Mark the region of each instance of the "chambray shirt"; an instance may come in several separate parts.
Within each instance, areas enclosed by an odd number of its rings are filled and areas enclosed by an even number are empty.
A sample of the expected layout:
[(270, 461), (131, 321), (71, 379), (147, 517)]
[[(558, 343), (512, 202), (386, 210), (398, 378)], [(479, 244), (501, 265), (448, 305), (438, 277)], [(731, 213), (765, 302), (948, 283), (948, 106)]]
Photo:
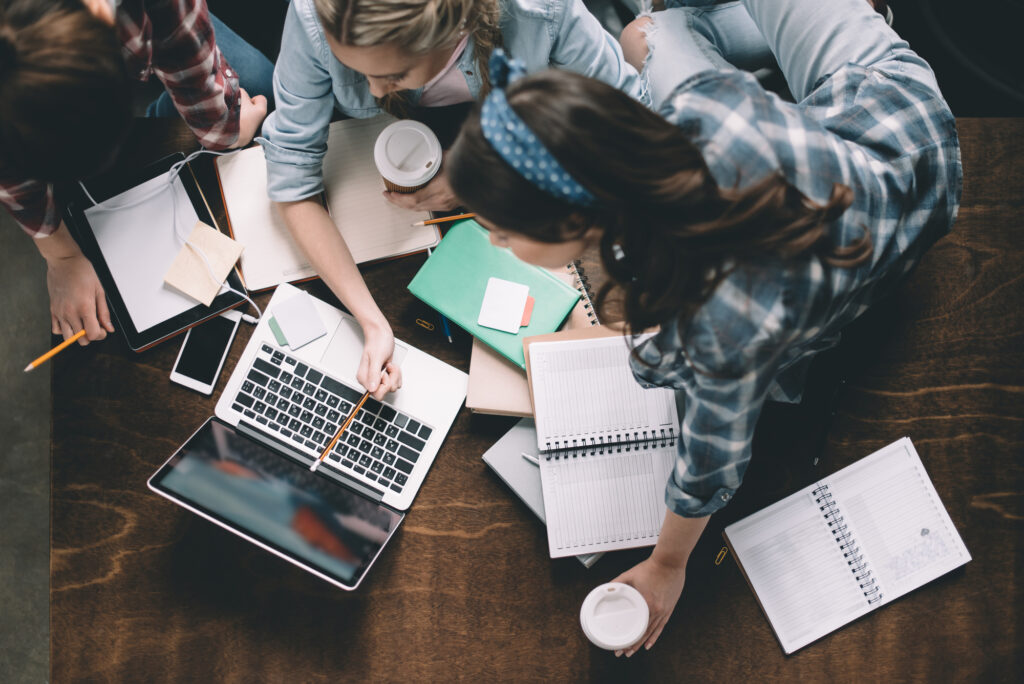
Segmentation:
[[(265, 121), (259, 141), (265, 151), (268, 175), (268, 194), (273, 201), (296, 201), (322, 192), (322, 159), (326, 149), (329, 124), (334, 107), (351, 118), (369, 118), (381, 112), (364, 76), (340, 63), (330, 50), (312, 0), (292, 0), (286, 17), (280, 54), (274, 73), (275, 110)], [(625, 61), (619, 44), (579, 0), (501, 0), (500, 28), (505, 50), (524, 62), (530, 73), (555, 65), (603, 80), (644, 102), (639, 74)], [(471, 39), (456, 67), (464, 75), (472, 98), (478, 98), (482, 84)], [(410, 103), (417, 104), (420, 90), (410, 91)]]
[(634, 376), (644, 385), (676, 388), (684, 405), (676, 463), (664, 495), (669, 509), (687, 518), (706, 516), (726, 505), (740, 484), (750, 457), (753, 431), (766, 398), (798, 402), (811, 356), (838, 343), (840, 330), (897, 285), (933, 243), (950, 230), (959, 205), (962, 175), (954, 118), (936, 88), (928, 65), (908, 50), (895, 50), (892, 57), (869, 68), (848, 64), (826, 78), (799, 104), (790, 104), (765, 91), (751, 75), (737, 71), (704, 72), (683, 83), (663, 105), (660, 113), (683, 129), (699, 147), (719, 187), (746, 187), (778, 172), (814, 202), (826, 203), (836, 181), (852, 188), (854, 202), (830, 228), (835, 243), (848, 245), (869, 229), (873, 243), (872, 258), (854, 269), (834, 268), (815, 256), (789, 260), (767, 258), (735, 267), (682, 331), (671, 321), (654, 338), (639, 347), (639, 354), (651, 367), (632, 360)]

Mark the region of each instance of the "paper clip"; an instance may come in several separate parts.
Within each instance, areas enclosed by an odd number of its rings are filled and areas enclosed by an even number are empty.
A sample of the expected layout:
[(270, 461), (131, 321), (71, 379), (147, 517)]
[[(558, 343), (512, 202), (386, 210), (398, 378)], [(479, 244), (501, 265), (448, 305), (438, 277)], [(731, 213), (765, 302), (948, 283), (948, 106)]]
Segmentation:
[(432, 323), (421, 318), (417, 318), (415, 322), (421, 327), (429, 331), (435, 330), (435, 325)]
[(723, 546), (719, 552), (715, 560), (715, 564), (716, 566), (720, 565), (727, 555), (728, 549), (727, 547)]

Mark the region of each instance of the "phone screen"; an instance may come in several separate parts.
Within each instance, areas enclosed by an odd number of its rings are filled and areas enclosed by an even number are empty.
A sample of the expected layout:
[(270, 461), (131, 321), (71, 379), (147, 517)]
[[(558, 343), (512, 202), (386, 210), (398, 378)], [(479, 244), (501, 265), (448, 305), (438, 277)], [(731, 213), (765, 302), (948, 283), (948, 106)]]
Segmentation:
[(231, 337), (237, 323), (220, 315), (191, 329), (180, 355), (175, 371), (205, 384), (213, 384), (225, 348)]

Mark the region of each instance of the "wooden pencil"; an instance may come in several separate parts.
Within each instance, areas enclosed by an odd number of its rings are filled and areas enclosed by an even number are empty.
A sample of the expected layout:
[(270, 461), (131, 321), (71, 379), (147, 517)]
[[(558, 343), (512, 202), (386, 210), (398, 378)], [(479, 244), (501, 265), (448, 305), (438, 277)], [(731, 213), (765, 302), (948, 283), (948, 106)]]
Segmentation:
[(476, 213), (464, 213), (461, 214), (437, 218), (418, 222), (410, 224), (415, 227), (435, 224), (476, 217)]
[(331, 451), (354, 418), (356, 414), (363, 406), (370, 395), (370, 391), (366, 391), (352, 411), (338, 430), (329, 444), (319, 457), (309, 468), (311, 472), (315, 472), (321, 463)]
[(40, 356), (25, 367), (24, 372), (28, 372), (41, 365), (61, 351), (80, 339), (86, 334), (85, 328), (78, 332), (49, 351)]

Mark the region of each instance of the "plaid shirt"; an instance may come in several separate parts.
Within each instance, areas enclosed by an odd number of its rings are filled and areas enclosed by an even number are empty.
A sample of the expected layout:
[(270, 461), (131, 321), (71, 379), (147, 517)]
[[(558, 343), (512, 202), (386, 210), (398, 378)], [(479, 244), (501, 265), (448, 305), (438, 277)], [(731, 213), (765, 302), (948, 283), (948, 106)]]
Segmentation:
[[(210, 149), (225, 149), (235, 143), (239, 133), (240, 95), (238, 78), (218, 49), (205, 0), (123, 0), (117, 9), (115, 30), (122, 44), (122, 53), (129, 75), (145, 82), (153, 74), (164, 84), (180, 114), (204, 146)], [(20, 179), (2, 179), (0, 183), (0, 204), (5, 205), (26, 233), (35, 237), (47, 237), (59, 227), (60, 215), (55, 205), (52, 186), (40, 181)]]
[[(812, 256), (789, 260), (770, 258), (737, 265), (682, 331), (673, 321), (637, 350), (649, 368), (633, 359), (633, 373), (643, 385), (677, 388), (684, 405), (676, 465), (666, 488), (666, 504), (677, 514), (691, 518), (709, 515), (727, 504), (740, 484), (750, 457), (753, 434), (764, 400), (799, 401), (810, 357), (838, 342), (840, 329), (895, 287), (935, 241), (949, 231), (958, 209), (961, 187), (961, 168), (954, 120), (940, 94), (902, 74), (898, 57), (868, 68), (847, 64), (821, 83), (804, 101), (791, 105), (764, 91), (751, 75), (740, 72), (701, 73), (679, 87), (660, 112), (682, 128), (700, 148), (720, 187), (745, 187), (778, 172), (812, 200), (825, 204), (836, 181), (853, 189), (853, 205), (830, 227), (835, 244), (849, 244), (869, 229), (874, 251), (869, 261), (853, 269), (835, 268)], [(918, 68), (925, 63), (908, 51), (902, 55)]]

